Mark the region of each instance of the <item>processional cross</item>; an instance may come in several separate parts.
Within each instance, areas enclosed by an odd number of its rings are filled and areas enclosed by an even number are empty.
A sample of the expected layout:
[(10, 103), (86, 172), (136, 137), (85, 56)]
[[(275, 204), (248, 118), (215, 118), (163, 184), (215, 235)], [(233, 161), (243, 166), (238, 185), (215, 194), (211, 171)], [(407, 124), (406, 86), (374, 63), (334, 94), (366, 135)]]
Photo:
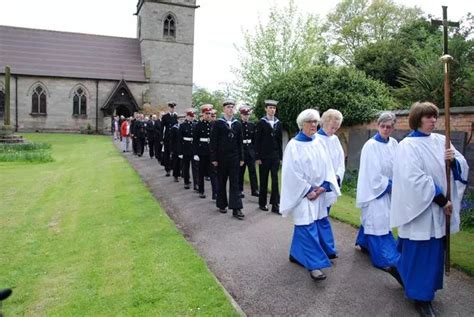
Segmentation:
[[(452, 22), (447, 20), (447, 6), (442, 6), (443, 14), (443, 20), (431, 20), (431, 24), (436, 26), (443, 25), (443, 32), (444, 46), (443, 55), (441, 58), (444, 64), (444, 91), (445, 125), (445, 135), (446, 139), (445, 146), (446, 150), (450, 148), (450, 94), (449, 65), (454, 58), (448, 54), (448, 27), (458, 27), (460, 26), (459, 22)], [(447, 276), (450, 271), (450, 215), (446, 215), (446, 237), (445, 260), (445, 270)], [(445, 166), (447, 185), (446, 199), (451, 200), (450, 161), (446, 159)]]

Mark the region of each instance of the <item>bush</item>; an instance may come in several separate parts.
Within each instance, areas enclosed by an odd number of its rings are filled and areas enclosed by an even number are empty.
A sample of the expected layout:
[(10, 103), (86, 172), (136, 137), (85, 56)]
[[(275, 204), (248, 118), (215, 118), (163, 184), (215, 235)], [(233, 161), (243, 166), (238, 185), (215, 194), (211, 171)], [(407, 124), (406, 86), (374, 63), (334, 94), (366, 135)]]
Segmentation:
[(460, 216), (461, 220), (461, 230), (474, 231), (474, 194), (471, 192), (466, 192), (462, 201)]
[(0, 162), (36, 162), (40, 163), (51, 162), (53, 161), (50, 151), (51, 145), (47, 143), (36, 143), (32, 142), (30, 143), (1, 144), (0, 145)]
[(318, 109), (321, 113), (330, 108), (340, 109), (344, 116), (344, 125), (354, 125), (370, 121), (378, 111), (386, 109), (393, 109), (398, 106), (390, 95), (388, 88), (380, 82), (369, 78), (362, 72), (351, 68), (323, 66), (317, 66), (303, 70), (291, 71), (278, 78), (263, 88), (257, 99), (256, 112), (258, 117), (264, 115), (264, 99), (274, 99), (279, 101), (278, 116), (285, 128), (291, 133), (297, 132), (296, 117), (303, 109), (314, 108)]

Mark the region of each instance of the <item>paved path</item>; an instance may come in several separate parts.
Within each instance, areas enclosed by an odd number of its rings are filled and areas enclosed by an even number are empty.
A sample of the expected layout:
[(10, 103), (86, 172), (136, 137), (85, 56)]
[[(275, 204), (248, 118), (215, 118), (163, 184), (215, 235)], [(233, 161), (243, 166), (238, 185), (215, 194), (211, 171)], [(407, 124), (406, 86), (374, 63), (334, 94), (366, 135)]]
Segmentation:
[[(231, 217), (231, 212), (224, 214), (218, 212), (214, 202), (209, 199), (200, 199), (192, 189), (184, 191), (182, 182), (176, 184), (171, 177), (165, 177), (164, 169), (146, 155), (140, 159), (126, 152), (125, 156), (188, 240), (205, 260), (211, 270), (248, 316), (275, 315), (342, 316), (417, 316), (414, 305), (404, 297), (402, 289), (390, 275), (372, 267), (369, 258), (358, 250), (354, 245), (356, 230), (350, 226), (333, 220), (332, 223), (339, 255), (332, 268), (324, 270), (328, 277), (324, 282), (313, 282), (306, 270), (288, 261), (288, 251), (292, 236), (293, 226), (290, 219), (258, 210), (257, 197), (250, 197), (247, 190), (244, 205), (245, 221), (240, 221)], [(456, 270), (452, 270), (451, 275), (445, 279), (445, 289), (438, 292), (433, 305), (439, 316), (474, 316), (474, 279)], [(210, 190), (210, 182), (206, 182), (206, 191)]]

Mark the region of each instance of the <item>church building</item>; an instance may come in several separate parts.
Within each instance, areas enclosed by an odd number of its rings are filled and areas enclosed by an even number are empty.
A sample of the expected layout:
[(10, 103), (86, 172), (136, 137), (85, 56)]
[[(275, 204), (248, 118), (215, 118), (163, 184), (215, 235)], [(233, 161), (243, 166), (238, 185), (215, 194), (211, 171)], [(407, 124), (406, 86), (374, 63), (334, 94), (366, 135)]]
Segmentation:
[(137, 6), (137, 38), (127, 38), (13, 27), (0, 25), (0, 118), (3, 122), (5, 98), (5, 65), (10, 66), (11, 71), (10, 90), (11, 96), (10, 101), (11, 125), (18, 131), (63, 131), (78, 132), (85, 129), (101, 133), (109, 133), (111, 126), (111, 116), (116, 115), (129, 116), (140, 110), (145, 103), (155, 106), (164, 106), (170, 101), (176, 102), (179, 108), (183, 109), (192, 106), (192, 80), (194, 36), (194, 25), (196, 0), (139, 0)]

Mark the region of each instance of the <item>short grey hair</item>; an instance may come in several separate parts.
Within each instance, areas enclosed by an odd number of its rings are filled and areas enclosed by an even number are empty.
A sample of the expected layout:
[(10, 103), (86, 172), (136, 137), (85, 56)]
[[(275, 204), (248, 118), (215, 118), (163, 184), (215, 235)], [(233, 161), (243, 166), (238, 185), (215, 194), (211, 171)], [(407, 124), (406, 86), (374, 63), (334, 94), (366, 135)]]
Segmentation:
[(323, 125), (328, 123), (332, 121), (335, 121), (341, 124), (343, 120), (343, 116), (341, 112), (335, 109), (327, 109), (323, 114), (321, 118)]
[(296, 120), (299, 129), (302, 129), (304, 122), (315, 121), (320, 121), (320, 116), (318, 111), (314, 109), (305, 109), (307, 110), (303, 110), (298, 116)]
[(380, 113), (378, 118), (377, 120), (377, 124), (380, 125), (381, 123), (390, 122), (391, 122), (392, 126), (394, 126), (396, 122), (397, 121), (396, 116), (393, 112), (388, 111), (384, 111)]

